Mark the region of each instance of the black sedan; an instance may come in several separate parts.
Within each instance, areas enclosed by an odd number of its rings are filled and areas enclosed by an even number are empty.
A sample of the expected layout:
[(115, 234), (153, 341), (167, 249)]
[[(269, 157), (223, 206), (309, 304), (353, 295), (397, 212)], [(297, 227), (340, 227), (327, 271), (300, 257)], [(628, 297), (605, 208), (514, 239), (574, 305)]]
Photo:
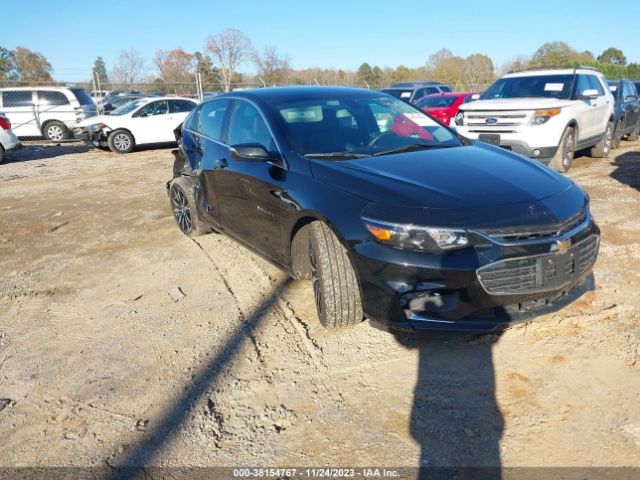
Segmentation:
[(398, 329), (430, 328), (484, 330), (558, 308), (577, 297), (568, 293), (586, 283), (598, 253), (600, 233), (589, 211), (588, 196), (572, 181), (548, 168), (509, 151), (463, 138), (413, 107), (393, 97), (368, 90), (320, 87), (265, 88), (224, 94), (197, 106), (177, 132), (180, 149), (174, 165), (174, 178), (167, 185), (174, 216), (181, 231), (188, 235), (222, 231), (283, 268), (295, 278), (312, 280), (319, 319), (327, 327), (350, 326), (367, 318)]
[(634, 83), (625, 79), (619, 80), (609, 80), (608, 83), (615, 101), (614, 106), (614, 133), (612, 143), (612, 148), (618, 148), (623, 137), (625, 137), (631, 141), (637, 141), (640, 136), (640, 99)]

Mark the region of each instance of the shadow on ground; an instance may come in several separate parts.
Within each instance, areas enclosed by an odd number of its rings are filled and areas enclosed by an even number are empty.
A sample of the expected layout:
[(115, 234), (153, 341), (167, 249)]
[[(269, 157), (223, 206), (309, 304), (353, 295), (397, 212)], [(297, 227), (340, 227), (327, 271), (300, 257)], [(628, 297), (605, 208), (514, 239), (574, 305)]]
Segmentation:
[(30, 143), (25, 145), (21, 149), (8, 153), (2, 164), (17, 163), (38, 160), (45, 160), (65, 155), (88, 152), (91, 147), (77, 143), (61, 143), (57, 144), (51, 143), (44, 143), (40, 144)]
[(422, 332), (417, 334), (397, 334), (396, 338), (404, 347), (419, 350), (419, 367), (410, 422), (410, 433), (421, 446), (420, 479), (465, 478), (464, 469), (474, 466), (473, 479), (500, 479), (500, 442), (504, 424), (503, 417), (496, 401), (492, 349), (501, 333), (474, 335), (452, 332)]
[(630, 186), (640, 191), (640, 152), (636, 151), (630, 151), (617, 156), (612, 163), (615, 167), (610, 176), (622, 184)]

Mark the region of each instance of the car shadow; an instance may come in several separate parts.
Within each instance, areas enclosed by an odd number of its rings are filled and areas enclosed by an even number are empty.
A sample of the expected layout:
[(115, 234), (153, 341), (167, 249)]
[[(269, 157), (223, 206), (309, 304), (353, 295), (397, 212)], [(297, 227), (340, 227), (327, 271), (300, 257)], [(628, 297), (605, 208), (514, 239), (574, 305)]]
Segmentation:
[(416, 333), (396, 333), (396, 340), (406, 348), (419, 350), (419, 365), (410, 423), (410, 432), (421, 448), (419, 479), (446, 478), (500, 479), (501, 475), (500, 442), (504, 425), (503, 417), (496, 400), (492, 349), (502, 333), (476, 334), (453, 332), (420, 332)]
[(43, 160), (71, 154), (88, 152), (91, 148), (83, 144), (68, 142), (70, 143), (60, 143), (56, 144), (50, 143), (33, 143), (23, 144), (22, 148), (8, 153), (2, 163), (3, 164), (26, 162), (36, 160)]
[(616, 157), (612, 163), (616, 168), (609, 174), (612, 178), (625, 185), (631, 186), (637, 190), (640, 190), (640, 151), (628, 151)]

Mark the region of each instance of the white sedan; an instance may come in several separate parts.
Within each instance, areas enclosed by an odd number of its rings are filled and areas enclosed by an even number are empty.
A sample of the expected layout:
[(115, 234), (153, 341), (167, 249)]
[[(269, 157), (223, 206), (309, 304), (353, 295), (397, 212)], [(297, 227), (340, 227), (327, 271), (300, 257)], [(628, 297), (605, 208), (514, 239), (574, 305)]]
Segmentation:
[(192, 109), (197, 105), (196, 101), (188, 98), (172, 97), (150, 97), (132, 101), (118, 108), (107, 115), (102, 115), (88, 118), (81, 122), (74, 131), (75, 136), (94, 146), (107, 147), (117, 153), (128, 153), (137, 145), (168, 143), (176, 141), (173, 132), (184, 120)]

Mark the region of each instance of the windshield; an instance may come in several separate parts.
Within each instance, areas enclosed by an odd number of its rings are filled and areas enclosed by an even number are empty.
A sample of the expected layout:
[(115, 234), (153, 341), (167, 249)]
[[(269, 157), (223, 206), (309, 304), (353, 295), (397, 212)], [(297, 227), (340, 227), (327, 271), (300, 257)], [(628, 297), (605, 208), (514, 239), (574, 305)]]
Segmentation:
[(428, 96), (423, 98), (417, 102), (416, 106), (420, 108), (445, 108), (450, 106), (456, 101), (457, 97), (453, 96)]
[(285, 132), (295, 151), (302, 155), (320, 158), (345, 159), (401, 151), (408, 147), (412, 149), (438, 147), (459, 146), (460, 142), (455, 134), (439, 124), (422, 112), (404, 102), (388, 96), (353, 95), (336, 98), (329, 98), (272, 104), (274, 110), (283, 123)]
[(121, 106), (114, 110), (109, 114), (114, 115), (122, 115), (127, 114), (133, 111), (139, 107), (145, 104), (147, 102), (144, 100), (133, 100)]
[(574, 76), (570, 74), (565, 75), (539, 75), (524, 77), (511, 77), (499, 79), (482, 95), (481, 99), (529, 98), (546, 98), (567, 99), (570, 97)]

